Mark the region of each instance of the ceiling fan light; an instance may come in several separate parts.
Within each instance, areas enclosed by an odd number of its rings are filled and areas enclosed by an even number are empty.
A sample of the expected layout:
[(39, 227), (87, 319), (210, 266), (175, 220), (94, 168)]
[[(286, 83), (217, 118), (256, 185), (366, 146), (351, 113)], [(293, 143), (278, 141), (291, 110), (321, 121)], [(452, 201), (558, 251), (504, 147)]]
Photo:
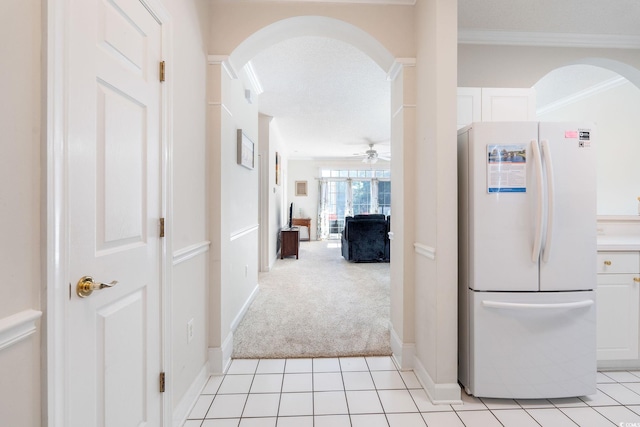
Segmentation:
[(378, 159), (377, 157), (369, 156), (371, 157), (367, 157), (362, 160), (364, 162), (362, 163), (372, 164), (376, 163)]

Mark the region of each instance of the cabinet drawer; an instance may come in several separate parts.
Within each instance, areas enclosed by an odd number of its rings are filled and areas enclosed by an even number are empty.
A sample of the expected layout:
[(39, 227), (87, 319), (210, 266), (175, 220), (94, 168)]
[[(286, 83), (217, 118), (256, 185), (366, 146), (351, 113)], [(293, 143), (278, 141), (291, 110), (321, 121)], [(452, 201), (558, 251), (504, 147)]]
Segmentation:
[(597, 256), (597, 273), (622, 273), (635, 274), (640, 272), (640, 257), (639, 252), (599, 252)]

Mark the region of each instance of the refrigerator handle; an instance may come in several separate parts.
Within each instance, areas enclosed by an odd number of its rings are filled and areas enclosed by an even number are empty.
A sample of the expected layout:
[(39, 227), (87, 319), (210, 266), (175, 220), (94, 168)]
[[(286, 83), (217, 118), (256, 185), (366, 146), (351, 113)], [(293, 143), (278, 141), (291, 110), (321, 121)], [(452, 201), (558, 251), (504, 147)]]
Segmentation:
[(547, 211), (546, 234), (542, 251), (542, 258), (543, 262), (547, 263), (550, 255), (553, 229), (554, 207), (554, 190), (555, 188), (551, 152), (548, 140), (541, 140), (541, 152), (545, 162), (545, 169), (547, 180)]
[(487, 308), (506, 309), (575, 309), (593, 306), (595, 301), (589, 299), (575, 302), (557, 303), (518, 303), (483, 300), (482, 305)]
[(534, 241), (532, 253), (532, 263), (538, 263), (542, 243), (543, 215), (544, 196), (542, 174), (543, 174), (542, 167), (542, 162), (539, 145), (537, 140), (532, 140), (531, 143), (534, 162), (537, 196), (535, 230)]

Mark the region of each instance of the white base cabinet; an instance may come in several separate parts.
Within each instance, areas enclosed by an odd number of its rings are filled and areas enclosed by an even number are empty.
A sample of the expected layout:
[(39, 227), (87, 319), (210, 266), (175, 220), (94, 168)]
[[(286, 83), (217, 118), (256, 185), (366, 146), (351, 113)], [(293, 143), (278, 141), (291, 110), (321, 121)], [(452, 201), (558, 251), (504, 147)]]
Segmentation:
[(629, 366), (640, 366), (639, 342), (640, 338), (640, 252), (611, 252), (598, 252), (597, 303), (597, 357), (600, 365), (605, 366), (607, 361), (630, 361)]

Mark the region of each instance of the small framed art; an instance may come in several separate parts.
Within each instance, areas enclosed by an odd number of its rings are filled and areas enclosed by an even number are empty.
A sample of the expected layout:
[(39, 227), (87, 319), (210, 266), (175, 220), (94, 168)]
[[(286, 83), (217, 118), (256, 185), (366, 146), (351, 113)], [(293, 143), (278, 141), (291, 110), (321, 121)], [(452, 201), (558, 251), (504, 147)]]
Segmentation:
[(307, 181), (295, 181), (295, 196), (307, 196)]
[(248, 137), (241, 129), (237, 129), (237, 160), (238, 164), (243, 166), (249, 169), (254, 169), (255, 165), (255, 156), (254, 154), (255, 146), (254, 142), (250, 139)]

